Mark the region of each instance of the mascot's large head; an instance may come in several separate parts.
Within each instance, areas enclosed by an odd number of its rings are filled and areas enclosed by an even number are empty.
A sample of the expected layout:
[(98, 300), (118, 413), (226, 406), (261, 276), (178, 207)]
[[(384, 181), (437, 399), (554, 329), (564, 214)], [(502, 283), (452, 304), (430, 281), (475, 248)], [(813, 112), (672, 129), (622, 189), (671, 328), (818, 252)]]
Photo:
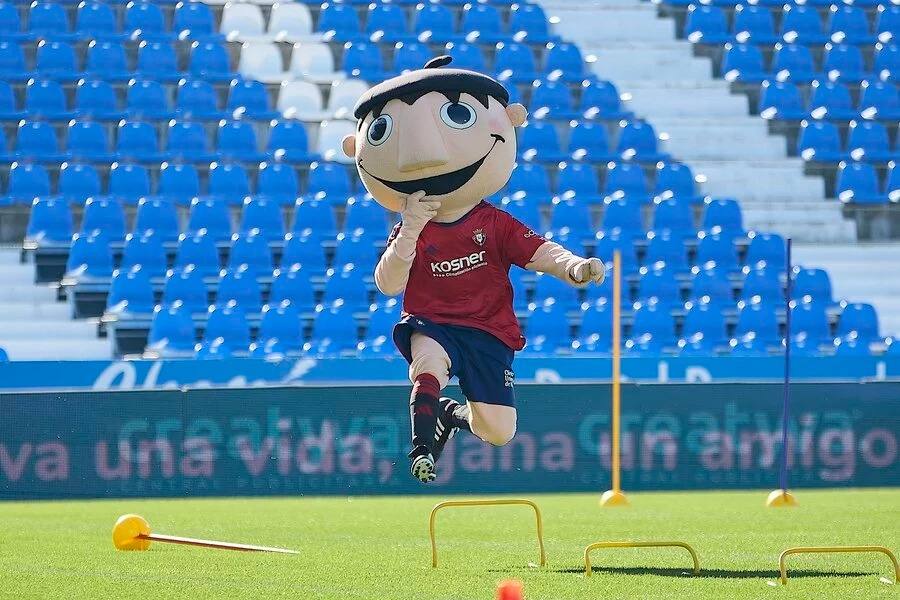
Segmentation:
[(523, 124), (527, 113), (521, 104), (510, 104), (507, 90), (494, 79), (472, 71), (448, 68), (451, 58), (443, 56), (429, 61), (424, 68), (403, 74), (375, 86), (360, 98), (354, 110), (358, 123), (356, 135), (348, 135), (343, 141), (343, 152), (354, 159), (364, 185), (377, 202), (386, 208), (397, 211), (402, 207), (402, 198), (423, 190), (428, 198), (442, 200), (440, 213), (452, 213), (477, 203), (500, 190), (510, 177), (516, 158), (515, 128)]

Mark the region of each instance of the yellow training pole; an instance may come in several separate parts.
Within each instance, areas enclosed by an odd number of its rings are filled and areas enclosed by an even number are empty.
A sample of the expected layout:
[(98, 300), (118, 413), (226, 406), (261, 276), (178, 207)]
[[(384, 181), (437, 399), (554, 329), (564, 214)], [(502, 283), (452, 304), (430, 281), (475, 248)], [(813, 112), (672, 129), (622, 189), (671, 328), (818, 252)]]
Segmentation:
[(613, 257), (613, 271), (612, 350), (612, 412), (611, 435), (612, 439), (611, 454), (611, 471), (612, 489), (603, 493), (600, 502), (600, 506), (628, 506), (628, 500), (621, 490), (620, 469), (620, 400), (621, 360), (621, 299), (622, 295), (621, 260), (621, 251), (615, 250)]

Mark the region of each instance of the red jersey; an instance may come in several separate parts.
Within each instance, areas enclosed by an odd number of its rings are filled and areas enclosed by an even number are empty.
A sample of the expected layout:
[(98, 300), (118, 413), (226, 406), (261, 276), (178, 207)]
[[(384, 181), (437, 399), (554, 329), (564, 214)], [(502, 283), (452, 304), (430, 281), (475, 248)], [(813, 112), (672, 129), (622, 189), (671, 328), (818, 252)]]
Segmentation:
[[(525, 342), (513, 306), (513, 292), (508, 273), (511, 265), (525, 267), (545, 239), (506, 212), (483, 201), (454, 223), (428, 222), (419, 236), (403, 300), (403, 313), (424, 317), (436, 323), (466, 326), (489, 332), (513, 350), (523, 349)], [(389, 245), (400, 230), (398, 223), (388, 241)]]

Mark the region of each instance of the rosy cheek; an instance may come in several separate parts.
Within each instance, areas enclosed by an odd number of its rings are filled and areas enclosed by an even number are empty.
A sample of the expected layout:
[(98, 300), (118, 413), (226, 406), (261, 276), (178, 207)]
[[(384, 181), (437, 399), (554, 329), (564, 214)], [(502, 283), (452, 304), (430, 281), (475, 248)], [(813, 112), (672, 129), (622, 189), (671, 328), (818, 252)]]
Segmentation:
[(492, 131), (499, 131), (503, 129), (503, 124), (500, 119), (496, 117), (492, 117), (487, 121)]

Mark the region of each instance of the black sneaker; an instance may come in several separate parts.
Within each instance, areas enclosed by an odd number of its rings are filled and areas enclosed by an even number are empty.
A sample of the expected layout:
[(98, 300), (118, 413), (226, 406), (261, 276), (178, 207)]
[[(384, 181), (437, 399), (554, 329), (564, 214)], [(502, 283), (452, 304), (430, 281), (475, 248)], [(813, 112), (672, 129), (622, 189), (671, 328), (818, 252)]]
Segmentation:
[(427, 447), (423, 446), (417, 446), (409, 455), (411, 462), (411, 474), (422, 483), (430, 483), (436, 478), (435, 467), (435, 460)]
[(459, 428), (452, 425), (454, 421), (453, 414), (457, 407), (459, 407), (459, 403), (451, 398), (443, 397), (439, 399), (439, 405), (440, 409), (436, 425), (435, 440), (432, 450), (432, 454), (435, 462), (439, 459), (447, 442), (458, 432)]

